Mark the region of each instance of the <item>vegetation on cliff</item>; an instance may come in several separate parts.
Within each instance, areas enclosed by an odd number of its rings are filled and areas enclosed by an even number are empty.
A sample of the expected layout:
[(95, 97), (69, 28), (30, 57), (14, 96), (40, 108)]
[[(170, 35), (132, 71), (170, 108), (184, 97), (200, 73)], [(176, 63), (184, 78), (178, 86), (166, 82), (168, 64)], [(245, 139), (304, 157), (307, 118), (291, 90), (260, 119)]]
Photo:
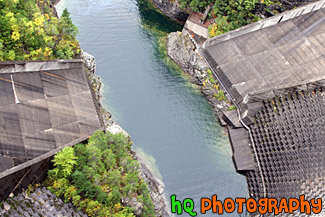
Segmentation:
[(259, 20), (259, 17), (254, 14), (256, 8), (259, 1), (257, 0), (241, 0), (237, 1), (231, 0), (216, 0), (210, 15), (214, 18), (214, 22), (209, 28), (209, 32), (210, 38), (241, 27), (257, 21)]
[(209, 28), (209, 33), (210, 37), (216, 36), (252, 23), (258, 21), (261, 17), (257, 15), (262, 10), (270, 14), (280, 12), (282, 11), (281, 4), (278, 0), (202, 0), (179, 0), (182, 8), (189, 7), (195, 12), (203, 12), (208, 5), (213, 5), (212, 9), (209, 15), (210, 19), (212, 19), (213, 23)]
[[(131, 149), (131, 141), (121, 133), (113, 135), (113, 134), (98, 131), (88, 139), (88, 144), (77, 144), (74, 148), (70, 147), (65, 148), (55, 156), (53, 160), (55, 168), (48, 172), (48, 177), (45, 183), (52, 192), (66, 201), (70, 201), (77, 207), (81, 209), (90, 216), (104, 216), (129, 217), (134, 216), (135, 211), (142, 216), (155, 216), (153, 203), (150, 197), (147, 185), (140, 179), (138, 170), (139, 166), (138, 162), (134, 159), (130, 153)], [(131, 206), (126, 206), (126, 203)]]
[(46, 0), (0, 0), (0, 61), (11, 60), (40, 60), (63, 59), (70, 59), (76, 56), (80, 52), (78, 40), (75, 38), (78, 32), (76, 26), (72, 24), (69, 12), (65, 9), (60, 19), (56, 17), (56, 13), (50, 2)]

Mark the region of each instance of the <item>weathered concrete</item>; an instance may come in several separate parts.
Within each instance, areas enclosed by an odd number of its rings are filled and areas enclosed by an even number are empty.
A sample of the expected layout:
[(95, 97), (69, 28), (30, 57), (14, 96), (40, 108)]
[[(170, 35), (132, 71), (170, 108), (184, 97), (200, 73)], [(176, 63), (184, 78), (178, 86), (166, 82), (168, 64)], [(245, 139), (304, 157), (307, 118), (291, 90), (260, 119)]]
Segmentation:
[(325, 84), (324, 65), (324, 46), (325, 40), (324, 36), (325, 28), (325, 1), (323, 0), (294, 10), (283, 13), (255, 24), (250, 25), (210, 39), (205, 43), (203, 51), (204, 56), (220, 79), (227, 90), (238, 104), (247, 104), (261, 101), (285, 94), (291, 91), (293, 87), (298, 87), (298, 89), (314, 89), (315, 86), (321, 86)]
[(37, 187), (30, 195), (24, 192), (8, 198), (3, 204), (0, 208), (0, 216), (5, 217), (14, 217), (18, 216), (31, 217), (40, 217), (44, 216), (51, 217), (69, 216), (78, 217), (86, 217), (88, 216), (79, 210), (70, 203), (65, 203), (59, 198), (54, 194), (44, 187)]
[(1, 74), (6, 73), (28, 72), (31, 72), (45, 70), (60, 70), (71, 69), (80, 68), (80, 63), (82, 63), (82, 59), (72, 59), (70, 60), (62, 60), (40, 61), (37, 60), (33, 61), (1, 61), (0, 64), (0, 70)]
[(208, 29), (204, 27), (189, 20), (188, 20), (185, 25), (184, 27), (191, 31), (199, 36), (203, 37), (207, 39), (209, 36)]

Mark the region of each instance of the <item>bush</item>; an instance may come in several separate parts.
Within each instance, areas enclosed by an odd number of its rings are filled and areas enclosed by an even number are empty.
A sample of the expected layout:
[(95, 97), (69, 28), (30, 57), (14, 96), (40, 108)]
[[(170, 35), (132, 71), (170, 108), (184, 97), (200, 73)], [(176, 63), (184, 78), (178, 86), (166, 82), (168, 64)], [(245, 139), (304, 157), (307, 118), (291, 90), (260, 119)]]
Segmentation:
[(239, 1), (231, 0), (215, 0), (215, 3), (211, 13), (211, 16), (215, 18), (215, 23), (209, 28), (209, 32), (210, 38), (227, 32), (241, 27), (250, 23), (258, 21), (259, 17), (255, 16), (255, 9), (259, 1), (257, 0), (237, 0)]
[(219, 90), (215, 95), (215, 97), (216, 97), (218, 101), (225, 101), (226, 99), (225, 95), (223, 90)]
[(226, 109), (229, 111), (236, 110), (238, 108), (234, 105), (232, 105), (228, 108)]
[(194, 12), (202, 12), (208, 5), (209, 4), (214, 2), (214, 0), (202, 0), (204, 1), (200, 0), (179, 0), (179, 2), (181, 6), (181, 8), (185, 9), (188, 5)]
[(88, 143), (91, 146), (95, 146), (101, 149), (102, 152), (108, 148), (108, 137), (104, 132), (100, 131), (97, 131), (89, 138)]
[(74, 154), (74, 149), (71, 147), (65, 147), (59, 153), (55, 155), (53, 160), (52, 161), (56, 167), (53, 171), (54, 172), (56, 177), (68, 177), (72, 172), (75, 164), (76, 166), (77, 162), (77, 158)]

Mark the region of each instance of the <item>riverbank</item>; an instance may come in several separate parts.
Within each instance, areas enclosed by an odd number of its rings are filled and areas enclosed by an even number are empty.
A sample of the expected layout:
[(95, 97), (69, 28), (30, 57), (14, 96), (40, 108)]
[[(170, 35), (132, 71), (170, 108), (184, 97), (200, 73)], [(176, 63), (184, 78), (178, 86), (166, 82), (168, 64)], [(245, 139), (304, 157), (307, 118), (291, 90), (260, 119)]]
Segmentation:
[[(166, 36), (161, 35), (158, 41), (159, 47), (159, 51), (164, 62), (169, 68), (172, 68), (181, 73), (183, 78), (190, 81), (193, 85), (192, 87), (200, 91), (211, 105), (214, 115), (218, 118), (221, 125), (225, 125), (221, 118), (223, 112), (236, 109), (235, 105), (232, 105), (226, 93), (221, 88), (209, 69), (209, 66), (201, 56), (192, 40), (189, 36), (189, 32), (183, 28), (184, 30), (170, 33)], [(160, 0), (144, 0), (146, 1), (166, 16), (179, 22), (185, 22), (191, 12), (191, 8), (182, 9), (178, 1)], [(180, 20), (176, 18), (178, 13), (186, 13), (187, 15), (185, 21), (184, 19)]]
[[(112, 120), (112, 116), (110, 112), (106, 109), (101, 100), (102, 98), (103, 84), (100, 77), (96, 75), (96, 67), (95, 58), (91, 55), (86, 52), (83, 52), (82, 57), (84, 61), (85, 72), (88, 77), (91, 86), (94, 91), (96, 99), (99, 103), (100, 110), (103, 116), (105, 126), (106, 130), (113, 134), (120, 133), (120, 132), (127, 136), (131, 141), (131, 138), (128, 133), (119, 126), (119, 124)], [(131, 153), (133, 155), (134, 159), (138, 161), (140, 166), (139, 171), (141, 179), (144, 180), (148, 187), (150, 195), (154, 205), (155, 209), (155, 213), (157, 217), (166, 217), (170, 216), (167, 206), (167, 202), (164, 193), (164, 186), (163, 182), (156, 178), (140, 157), (138, 156), (136, 152), (132, 150)], [(128, 205), (133, 208), (136, 209), (138, 205), (131, 202), (133, 201), (127, 201)]]
[(214, 79), (208, 65), (205, 61), (201, 56), (195, 45), (189, 35), (189, 32), (186, 30), (184, 28), (182, 32), (175, 32), (168, 35), (166, 39), (167, 49), (167, 54), (169, 58), (170, 58), (180, 66), (183, 72), (189, 75), (190, 82), (194, 84), (202, 93), (208, 101), (211, 106), (214, 113), (219, 119), (220, 123), (223, 125), (221, 118), (222, 112), (235, 109), (235, 108), (230, 102), (225, 92), (221, 88), (219, 84)]

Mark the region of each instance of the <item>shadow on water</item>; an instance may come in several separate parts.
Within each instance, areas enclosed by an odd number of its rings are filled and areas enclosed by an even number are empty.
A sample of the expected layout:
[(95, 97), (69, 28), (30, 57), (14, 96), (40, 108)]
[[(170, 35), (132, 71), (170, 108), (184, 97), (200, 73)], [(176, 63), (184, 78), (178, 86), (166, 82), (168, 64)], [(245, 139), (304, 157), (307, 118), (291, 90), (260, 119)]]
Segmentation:
[[(181, 68), (170, 58), (168, 57), (167, 53), (166, 38), (169, 33), (174, 32), (181, 31), (183, 27), (180, 23), (175, 22), (164, 15), (156, 8), (152, 4), (150, 0), (136, 0), (136, 4), (138, 8), (138, 12), (142, 28), (142, 32), (146, 38), (150, 39), (153, 45), (154, 49), (154, 54), (156, 62), (165, 64), (168, 68), (170, 73), (174, 76), (180, 77), (184, 75)], [(195, 87), (190, 82), (186, 82), (188, 87)]]
[(165, 16), (155, 8), (149, 0), (137, 0), (137, 4), (141, 21), (141, 23), (143, 27), (149, 29), (154, 32), (163, 33), (168, 33), (182, 30), (182, 25), (178, 23), (173, 21)]

